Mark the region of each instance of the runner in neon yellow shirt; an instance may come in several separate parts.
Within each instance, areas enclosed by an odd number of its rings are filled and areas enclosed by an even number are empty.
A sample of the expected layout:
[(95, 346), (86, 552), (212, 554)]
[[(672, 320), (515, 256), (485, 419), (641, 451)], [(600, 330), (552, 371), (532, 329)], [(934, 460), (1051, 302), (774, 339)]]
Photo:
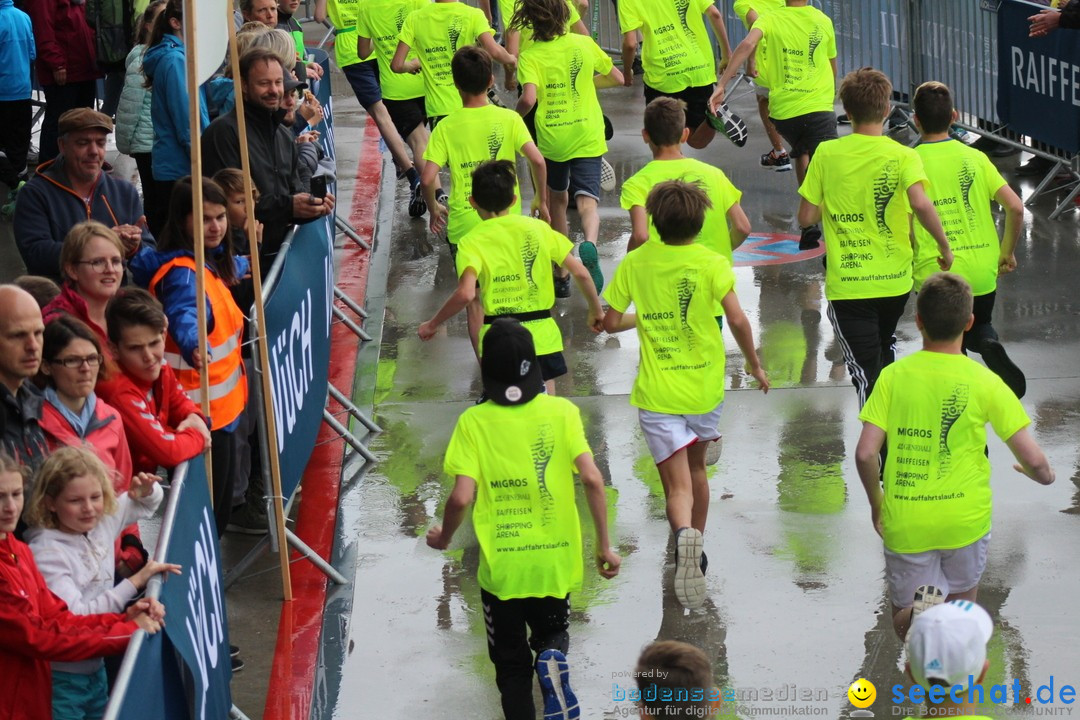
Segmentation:
[(419, 173), (405, 148), (405, 143), (383, 101), (378, 77), (379, 72), (374, 54), (362, 61), (358, 52), (358, 38), (356, 32), (356, 22), (361, 0), (316, 0), (314, 15), (318, 22), (324, 22), (328, 16), (336, 30), (334, 48), (336, 62), (348, 81), (361, 105), (376, 124), (383, 139), (391, 153), (400, 178), (404, 177), (409, 181), (411, 193), (408, 208), (411, 217), (421, 217), (427, 210), (421, 191)]
[[(770, 119), (769, 90), (762, 71), (764, 51), (754, 51), (746, 62), (746, 72), (753, 80), (760, 118), (772, 147), (769, 153), (763, 154), (760, 159), (761, 166), (781, 172), (791, 171), (792, 167), (790, 158), (783, 144), (783, 140)], [(760, 16), (785, 6), (785, 0), (735, 0), (733, 8), (748, 32)]]
[[(720, 69), (726, 67), (732, 55), (723, 16), (711, 0), (618, 0), (619, 31), (623, 34), (622, 49), (623, 68), (630, 68), (637, 53), (638, 31), (642, 34), (641, 62), (644, 72), (645, 104), (662, 95), (686, 101), (686, 126), (692, 130), (687, 144), (697, 149), (705, 148), (715, 136), (716, 130), (707, 117), (709, 97), (716, 81), (717, 64), (703, 18), (707, 17), (721, 46)], [(633, 82), (633, 73), (625, 73), (624, 83), (628, 88)]]
[(575, 279), (590, 308), (587, 323), (596, 333), (602, 328), (603, 312), (598, 295), (587, 270), (571, 253), (572, 243), (541, 220), (510, 213), (516, 201), (517, 182), (512, 163), (503, 159), (482, 163), (474, 172), (469, 201), (483, 220), (460, 241), (456, 261), (459, 278), (458, 287), (432, 319), (419, 327), (418, 334), (422, 340), (430, 339), (440, 325), (474, 300), (478, 284), (484, 316), (479, 338), (473, 338), (474, 350), (482, 346), (483, 336), (494, 320), (505, 315), (515, 317), (532, 333), (548, 394), (555, 394), (553, 379), (567, 372), (561, 333), (551, 314), (555, 298), (553, 283), (549, 269), (554, 264), (565, 268)]
[[(756, 353), (752, 330), (734, 291), (734, 276), (729, 261), (695, 241), (702, 229), (710, 200), (701, 188), (682, 181), (666, 181), (655, 186), (645, 203), (661, 241), (650, 242), (625, 256), (604, 295), (610, 307), (603, 322), (609, 334), (636, 327), (640, 346), (639, 369), (629, 401), (639, 409), (640, 425), (664, 485), (669, 524), (676, 537), (676, 570), (674, 591), (679, 602), (691, 609), (702, 606), (705, 596), (703, 537), (708, 512), (707, 445), (719, 438), (717, 424), (724, 397), (725, 357), (722, 335), (714, 316), (716, 306), (722, 304), (731, 330), (763, 392), (770, 384)], [(637, 315), (627, 313), (633, 303)]]
[[(974, 299), (974, 325), (964, 338), (964, 349), (980, 353), (987, 365), (1022, 399), (1026, 391), (1026, 377), (1009, 357), (991, 323), (996, 294), (998, 274), (1009, 273), (1017, 267), (1014, 250), (1020, 235), (1024, 211), (1023, 201), (1007, 184), (985, 154), (950, 138), (949, 129), (957, 117), (949, 88), (940, 82), (927, 82), (917, 89), (913, 100), (917, 124), (923, 136), (916, 150), (923, 160), (930, 182), (929, 195), (941, 220), (954, 254), (952, 270), (971, 283)], [(927, 275), (936, 270), (937, 248), (931, 236), (920, 226), (915, 226), (914, 282), (917, 290)], [(991, 201), (995, 201), (1005, 209), (1005, 229), (1000, 242), (991, 210)]]
[(516, 59), (495, 43), (490, 23), (481, 11), (454, 0), (436, 0), (407, 15), (402, 27), (397, 48), (390, 67), (396, 73), (415, 72), (417, 65), (405, 62), (410, 50), (414, 50), (420, 71), (423, 76), (426, 90), (426, 112), (433, 123), (462, 106), (460, 96), (455, 88), (452, 70), (452, 60), (458, 49), (470, 45), (478, 45), (487, 51), (494, 60), (512, 68), (516, 63)]
[[(578, 252), (599, 291), (604, 283), (596, 247), (599, 231), (598, 205), (600, 192), (602, 156), (607, 152), (602, 111), (596, 93), (597, 88), (614, 87), (622, 84), (622, 75), (610, 58), (591, 37), (566, 32), (569, 16), (568, 0), (524, 0), (511, 20), (511, 25), (530, 32), (534, 40), (522, 50), (518, 66), (518, 76), (522, 91), (516, 110), (524, 117), (536, 106), (535, 123), (537, 144), (546, 161), (553, 228), (566, 236), (570, 235), (567, 217), (567, 205), (572, 194), (580, 218), (584, 239)], [(556, 281), (565, 287), (558, 295), (565, 298), (570, 276), (557, 271)]]
[[(1027, 428), (1031, 422), (1017, 398), (997, 376), (961, 353), (963, 333), (973, 322), (971, 288), (964, 279), (952, 273), (938, 273), (928, 277), (917, 299), (916, 323), (923, 336), (923, 350), (886, 367), (859, 417), (865, 424), (856, 451), (857, 468), (870, 503), (874, 526), (883, 539), (886, 552), (886, 570), (894, 612), (894, 627), (901, 638), (907, 630), (915, 588), (928, 583), (953, 599), (975, 599), (991, 526), (990, 464), (985, 451), (988, 422), (1017, 459), (1016, 469), (1043, 485), (1054, 482), (1053, 470)], [(881, 474), (879, 456), (887, 440), (889, 451)]]
[(952, 251), (924, 187), (926, 179), (918, 153), (882, 135), (884, 120), (891, 110), (892, 85), (883, 73), (867, 68), (847, 74), (839, 93), (853, 125), (853, 135), (821, 144), (799, 191), (803, 198), (797, 218), (804, 229), (817, 224), (824, 215), (827, 258), (825, 295), (829, 302), (828, 313), (862, 407), (883, 367), (893, 361), (896, 326), (912, 288), (910, 213), (935, 237), (942, 256), (938, 264), (944, 271), (952, 264)]
[[(433, 131), (426, 153), (422, 184), (425, 197), (431, 209), (429, 227), (434, 234), (445, 237), (450, 246), (452, 256), (456, 256), (458, 241), (480, 222), (480, 217), (469, 203), (473, 170), (486, 161), (502, 159), (513, 162), (519, 154), (528, 158), (536, 191), (531, 208), (544, 222), (549, 221), (545, 163), (518, 114), (512, 111), (490, 105), (486, 93), (493, 83), (491, 58), (483, 49), (467, 45), (458, 50), (453, 61), (454, 78), (463, 106), (439, 123)], [(469, 303), (468, 322), (470, 335), (476, 348), (484, 312), (478, 300)], [(450, 169), (451, 190), (448, 209), (435, 197), (440, 190), (439, 173), (443, 166)], [(515, 187), (515, 199), (510, 214), (520, 214), (520, 190)]]
[[(470, 505), (480, 552), (479, 577), (488, 641), (505, 714), (535, 716), (533, 668), (539, 680), (547, 717), (578, 717), (579, 708), (570, 684), (566, 653), (569, 647), (569, 594), (581, 589), (583, 573), (581, 523), (575, 499), (574, 472), (580, 476), (596, 536), (596, 568), (605, 579), (617, 576), (622, 558), (610, 547), (604, 480), (592, 457), (578, 409), (568, 400), (545, 395), (531, 335), (516, 320), (501, 317), (485, 337), (481, 371), (486, 401), (467, 409), (458, 420), (446, 452), (444, 470), (456, 480), (446, 503), (442, 525), (436, 524), (427, 532), (427, 545), (445, 551)], [(519, 641), (529, 630), (532, 645)]]

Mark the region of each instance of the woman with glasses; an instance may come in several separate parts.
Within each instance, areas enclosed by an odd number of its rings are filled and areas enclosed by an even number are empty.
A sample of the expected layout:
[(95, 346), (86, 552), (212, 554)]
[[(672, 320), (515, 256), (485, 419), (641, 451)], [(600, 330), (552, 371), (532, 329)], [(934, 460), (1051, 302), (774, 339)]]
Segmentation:
[[(109, 360), (103, 355), (103, 344), (95, 332), (83, 322), (69, 314), (62, 314), (46, 323), (43, 339), (41, 372), (46, 384), (40, 423), (51, 451), (65, 446), (88, 447), (100, 458), (110, 473), (114, 490), (118, 495), (129, 490), (133, 469), (129, 447), (121, 418), (116, 410), (98, 397), (94, 390), (98, 379)], [(145, 565), (146, 556), (140, 540), (137, 523), (124, 528), (118, 538), (115, 555), (117, 577), (128, 577)]]
[(107, 349), (107, 330), (104, 313), (106, 305), (122, 285), (124, 274), (124, 247), (119, 237), (113, 230), (96, 221), (84, 221), (73, 226), (64, 239), (60, 257), (60, 272), (64, 279), (61, 294), (45, 306), (42, 312), (45, 323), (65, 313), (82, 321), (94, 332), (101, 347)]

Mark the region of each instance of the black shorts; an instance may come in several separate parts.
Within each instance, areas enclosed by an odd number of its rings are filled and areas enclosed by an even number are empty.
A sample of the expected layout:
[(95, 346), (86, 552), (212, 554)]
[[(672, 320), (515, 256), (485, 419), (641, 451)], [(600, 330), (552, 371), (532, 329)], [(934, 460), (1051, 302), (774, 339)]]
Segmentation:
[(418, 127), (425, 123), (426, 118), (425, 101), (424, 97), (403, 100), (395, 100), (384, 98), (383, 102), (400, 137), (404, 140)]
[(564, 356), (561, 350), (553, 353), (538, 355), (537, 359), (540, 365), (542, 378), (544, 381), (551, 380), (566, 374), (568, 370)]
[(350, 84), (359, 102), (365, 110), (370, 112), (370, 107), (382, 100), (381, 87), (379, 83), (379, 71), (376, 58), (346, 66), (342, 70)]
[(787, 119), (770, 118), (779, 133), (791, 147), (789, 155), (796, 158), (805, 155), (812, 156), (821, 142), (837, 138), (837, 118), (835, 113), (831, 111), (824, 111), (811, 113)]
[(658, 91), (645, 83), (644, 88), (644, 95), (646, 104), (659, 97), (670, 97), (681, 100), (686, 104), (686, 127), (694, 130), (706, 121), (706, 114), (709, 100), (714, 90), (714, 85), (689, 87), (674, 93)]
[(428, 117), (427, 120), (429, 127), (429, 129), (433, 131), (440, 121), (444, 119), (447, 115), (441, 115), (439, 116)]
[(859, 408), (863, 406), (870, 395), (883, 368), (895, 360), (895, 329), (903, 313), (910, 293), (905, 293), (899, 296), (840, 300), (830, 300), (828, 304), (828, 315), (859, 398)]

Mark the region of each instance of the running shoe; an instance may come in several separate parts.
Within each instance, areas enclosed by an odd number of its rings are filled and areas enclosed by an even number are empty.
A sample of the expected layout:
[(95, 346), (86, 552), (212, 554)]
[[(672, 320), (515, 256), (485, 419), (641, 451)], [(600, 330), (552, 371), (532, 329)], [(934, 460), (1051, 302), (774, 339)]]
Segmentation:
[(577, 698), (570, 685), (568, 660), (560, 650), (548, 649), (540, 653), (535, 664), (544, 703), (544, 720), (573, 720), (580, 717), (580, 710)]
[(610, 120), (606, 115), (602, 115), (604, 124), (604, 132), (605, 140), (610, 141), (613, 136), (613, 126)]
[(613, 168), (605, 157), (601, 157), (601, 168), (600, 185), (602, 190), (606, 192), (611, 192), (616, 188), (617, 179)]
[(490, 87), (487, 92), (487, 96), (491, 104), (502, 108), (506, 107), (494, 87)]
[(913, 600), (911, 618), (912, 623), (919, 614), (932, 607), (944, 603), (946, 597), (941, 590), (935, 586), (931, 585), (922, 585), (916, 589)]
[(718, 439), (708, 444), (706, 451), (706, 465), (709, 466), (715, 465), (721, 457), (723, 444), (722, 434)]
[(682, 528), (676, 535), (676, 571), (674, 581), (674, 588), (677, 600), (687, 609), (697, 609), (703, 605), (706, 593), (706, 585), (701, 566), (701, 558), (703, 551), (703, 536), (698, 530), (691, 528)]
[(738, 115), (731, 111), (725, 103), (719, 103), (718, 108), (718, 113), (714, 114), (708, 109), (706, 113), (706, 118), (710, 125), (718, 132), (723, 132), (737, 147), (743, 147), (746, 143), (748, 136), (747, 128), (744, 122)]
[(409, 216), (413, 218), (420, 218), (428, 210), (423, 196), (421, 183), (418, 183), (412, 187), (408, 209)]
[(0, 214), (5, 219), (9, 220), (13, 217), (18, 193), (26, 184), (26, 180), (21, 180), (15, 188), (10, 189), (2, 206), (0, 206)]
[(814, 249), (819, 247), (822, 236), (822, 231), (818, 225), (814, 225), (802, 229), (799, 244), (799, 250), (802, 251)]
[(995, 339), (988, 338), (981, 345), (980, 349), (982, 357), (987, 367), (1001, 378), (1014, 393), (1018, 399), (1023, 397), (1026, 392), (1026, 377), (1022, 371), (1009, 357), (1001, 343)]
[(568, 299), (571, 295), (570, 281), (570, 276), (568, 275), (561, 277), (556, 275), (553, 277), (554, 291), (555, 297), (559, 299)]
[(580, 244), (578, 252), (579, 258), (584, 266), (590, 273), (598, 294), (601, 292), (604, 285), (604, 277), (599, 262), (597, 249), (594, 243), (590, 241), (584, 241)]
[(762, 167), (773, 169), (778, 172), (785, 172), (793, 169), (790, 157), (786, 151), (776, 155), (775, 151), (771, 151), (761, 155), (760, 162)]
[(245, 662), (241, 658), (237, 657), (231, 657), (231, 667), (232, 673), (236, 673), (242, 671), (245, 666)]
[(708, 565), (708, 559), (706, 554), (703, 550), (702, 552), (700, 566), (702, 574), (704, 575), (707, 573)]
[(229, 648), (230, 650), (230, 657), (235, 658), (239, 656), (240, 650), (238, 646), (232, 645), (230, 644)]

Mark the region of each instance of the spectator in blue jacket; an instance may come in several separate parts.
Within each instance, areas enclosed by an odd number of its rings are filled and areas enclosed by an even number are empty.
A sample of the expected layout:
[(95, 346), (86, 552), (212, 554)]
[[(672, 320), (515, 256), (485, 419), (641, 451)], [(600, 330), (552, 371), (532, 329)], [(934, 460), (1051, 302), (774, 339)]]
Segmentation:
[(4, 40), (0, 45), (0, 125), (4, 130), (0, 135), (0, 181), (8, 188), (8, 195), (1, 209), (5, 218), (10, 218), (14, 208), (14, 201), (19, 188), (26, 178), (26, 163), (31, 137), (32, 124), (31, 89), (31, 64), (37, 56), (31, 21), (28, 15), (14, 6), (12, 0), (0, 0), (0, 37)]
[[(181, 0), (169, 0), (156, 19), (143, 60), (143, 70), (152, 91), (151, 116), (154, 133), (152, 156), (153, 183), (148, 187), (144, 182), (144, 197), (151, 234), (158, 235), (166, 220), (173, 186), (176, 181), (191, 174), (191, 143)], [(210, 124), (204, 88), (199, 87), (200, 133)]]
[(120, 96), (116, 114), (116, 144), (119, 151), (132, 157), (136, 162), (141, 181), (144, 187), (152, 183), (151, 153), (154, 139), (154, 132), (151, 117), (151, 92), (146, 86), (146, 78), (143, 72), (143, 58), (154, 22), (166, 4), (165, 0), (154, 0), (147, 7), (136, 24), (136, 46), (127, 54), (124, 84)]
[(103, 172), (107, 134), (113, 131), (112, 121), (108, 116), (89, 108), (77, 108), (61, 115), (58, 124), (60, 154), (52, 160), (39, 165), (36, 174), (19, 192), (14, 215), (14, 237), (29, 274), (57, 279), (61, 277), (60, 256), (64, 238), (76, 223), (95, 219), (113, 229), (120, 237), (130, 258), (142, 244), (154, 245), (153, 238), (147, 229), (143, 208), (137, 189), (129, 182)]

